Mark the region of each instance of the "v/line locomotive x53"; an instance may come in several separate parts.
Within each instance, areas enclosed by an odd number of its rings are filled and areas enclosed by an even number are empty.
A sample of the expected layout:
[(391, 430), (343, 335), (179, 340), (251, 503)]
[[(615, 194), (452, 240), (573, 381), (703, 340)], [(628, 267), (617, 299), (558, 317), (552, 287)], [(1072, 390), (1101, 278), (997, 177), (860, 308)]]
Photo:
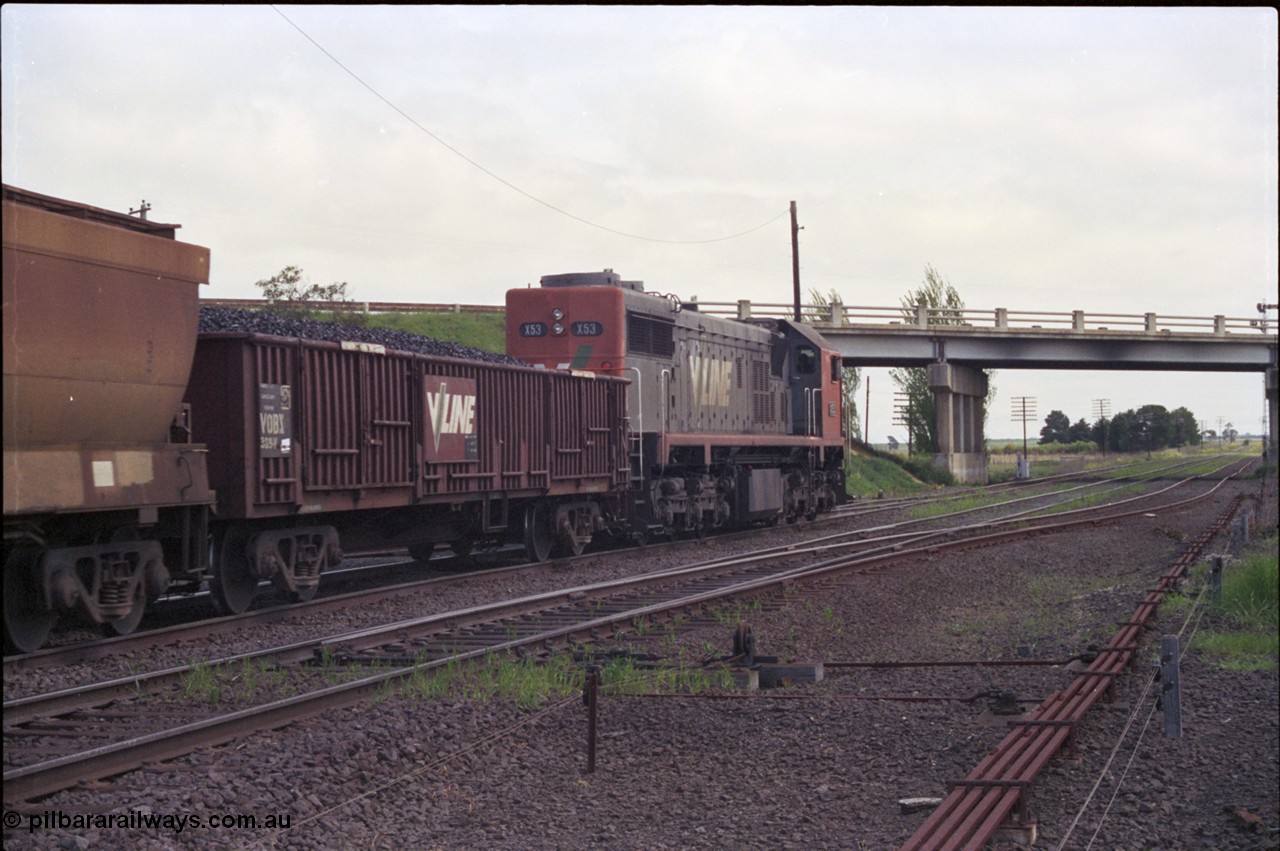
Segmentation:
[(675, 296), (645, 293), (641, 282), (624, 281), (610, 270), (598, 273), (543, 276), (540, 288), (514, 289), (507, 293), (507, 353), (529, 364), (629, 378), (626, 404), (629, 484), (625, 508), (615, 519), (635, 538), (655, 533), (690, 532), (813, 516), (844, 500), (841, 371), (839, 354), (808, 326), (779, 319), (752, 324), (704, 315)]
[(842, 499), (839, 372), (835, 354), (807, 328), (789, 322), (761, 328), (700, 315), (608, 274), (548, 277), (540, 290), (512, 290), (508, 310), (510, 353), (531, 367), (406, 352), (369, 342), (326, 342), (251, 330), (198, 333), (198, 286), (208, 281), (209, 251), (174, 240), (177, 228), (5, 186), (4, 230), (5, 630), (7, 645), (26, 651), (42, 646), (58, 613), (69, 610), (113, 633), (129, 633), (159, 593), (207, 588), (220, 611), (243, 612), (265, 580), (299, 600), (313, 596), (322, 575), (350, 551), (402, 545), (421, 558), (442, 542), (464, 554), (477, 545), (521, 542), (533, 560), (578, 551), (600, 535), (623, 540), (813, 515)]

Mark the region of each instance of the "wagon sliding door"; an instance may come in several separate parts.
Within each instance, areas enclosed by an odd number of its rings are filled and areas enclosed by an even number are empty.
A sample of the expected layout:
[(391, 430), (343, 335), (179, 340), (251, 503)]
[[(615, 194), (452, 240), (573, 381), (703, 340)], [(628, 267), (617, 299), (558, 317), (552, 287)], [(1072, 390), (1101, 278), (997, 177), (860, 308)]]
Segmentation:
[(412, 404), (412, 359), (406, 356), (388, 355), (330, 346), (306, 348), (303, 378), (305, 385), (307, 412), (304, 429), (304, 450), (307, 456), (306, 486), (308, 490), (358, 490), (408, 486), (412, 483), (412, 445), (410, 419)]

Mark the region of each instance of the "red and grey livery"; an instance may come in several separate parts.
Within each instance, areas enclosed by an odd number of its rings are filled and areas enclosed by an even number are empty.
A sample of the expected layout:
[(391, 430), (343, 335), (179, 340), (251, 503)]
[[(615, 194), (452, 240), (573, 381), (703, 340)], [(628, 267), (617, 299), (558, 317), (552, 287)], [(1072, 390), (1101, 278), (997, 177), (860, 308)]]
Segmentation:
[(715, 528), (813, 516), (844, 500), (841, 374), (839, 354), (807, 325), (777, 320), (751, 324), (704, 315), (675, 297), (645, 293), (641, 282), (625, 281), (608, 269), (603, 272), (544, 276), (538, 289), (514, 289), (507, 293), (507, 349), (510, 356), (549, 368), (568, 368), (630, 379), (627, 395), (631, 480), (640, 497), (629, 501), (628, 527), (638, 536), (666, 532), (700, 532)]

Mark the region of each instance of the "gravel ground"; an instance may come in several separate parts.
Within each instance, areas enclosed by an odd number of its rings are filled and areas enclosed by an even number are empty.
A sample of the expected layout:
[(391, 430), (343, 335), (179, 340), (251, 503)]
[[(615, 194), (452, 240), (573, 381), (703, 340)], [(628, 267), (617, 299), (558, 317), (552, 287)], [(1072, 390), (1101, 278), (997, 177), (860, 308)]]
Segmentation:
[[(29, 829), (29, 813), (6, 813), (5, 848), (608, 848), (894, 848), (926, 819), (928, 810), (902, 814), (899, 798), (944, 796), (946, 781), (961, 778), (1006, 734), (1006, 721), (987, 700), (882, 700), (884, 696), (965, 697), (992, 690), (1017, 692), (1027, 708), (1068, 682), (1070, 666), (873, 669), (827, 667), (820, 684), (717, 697), (602, 697), (596, 772), (585, 772), (585, 711), (577, 696), (533, 712), (499, 701), (385, 699), (50, 798), (33, 814), (53, 820), (135, 812), (135, 826)], [(994, 548), (914, 560), (873, 575), (793, 588), (785, 597), (741, 606), (762, 654), (808, 662), (1013, 659), (1060, 660), (1106, 641), (1173, 559), (1182, 541), (1216, 520), (1230, 496), (1223, 495), (1176, 512)], [(1162, 615), (1139, 655), (1152, 661), (1161, 633), (1182, 633), (1190, 647), (1182, 666), (1183, 738), (1164, 738), (1146, 663), (1118, 684), (1117, 700), (1091, 712), (1080, 729), (1077, 759), (1055, 761), (1030, 789), (1042, 848), (1252, 849), (1280, 847), (1275, 833), (1254, 832), (1233, 811), (1255, 813), (1268, 830), (1280, 826), (1280, 737), (1277, 672), (1240, 674), (1218, 670), (1194, 646), (1197, 623)], [(686, 632), (660, 630), (631, 649), (700, 658), (712, 646), (728, 650), (732, 629), (707, 616)], [(211, 827), (210, 818), (234, 814), (258, 818), (258, 827)], [(1265, 503), (1266, 547), (1276, 548), (1274, 490)], [(168, 827), (137, 827), (143, 815), (171, 820)], [(178, 830), (172, 819), (198, 815), (203, 824)], [(287, 831), (264, 826), (272, 815), (289, 819)], [(1256, 482), (1232, 487), (1255, 495)]]

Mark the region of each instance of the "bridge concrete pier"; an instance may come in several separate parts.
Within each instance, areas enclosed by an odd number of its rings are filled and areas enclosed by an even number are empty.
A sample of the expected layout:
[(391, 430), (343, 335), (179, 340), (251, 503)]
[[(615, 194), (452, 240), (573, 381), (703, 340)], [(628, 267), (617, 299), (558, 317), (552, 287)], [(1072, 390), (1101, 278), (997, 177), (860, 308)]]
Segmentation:
[(928, 364), (927, 371), (928, 384), (934, 396), (935, 413), (939, 450), (934, 457), (934, 465), (948, 470), (959, 483), (986, 484), (988, 480), (988, 457), (985, 451), (985, 439), (983, 425), (983, 407), (989, 389), (986, 374), (978, 369), (942, 362)]
[(1280, 446), (1280, 405), (1280, 368), (1271, 365), (1265, 372), (1265, 395), (1267, 403), (1269, 426), (1268, 443), (1265, 456), (1267, 461), (1274, 463), (1278, 461)]

